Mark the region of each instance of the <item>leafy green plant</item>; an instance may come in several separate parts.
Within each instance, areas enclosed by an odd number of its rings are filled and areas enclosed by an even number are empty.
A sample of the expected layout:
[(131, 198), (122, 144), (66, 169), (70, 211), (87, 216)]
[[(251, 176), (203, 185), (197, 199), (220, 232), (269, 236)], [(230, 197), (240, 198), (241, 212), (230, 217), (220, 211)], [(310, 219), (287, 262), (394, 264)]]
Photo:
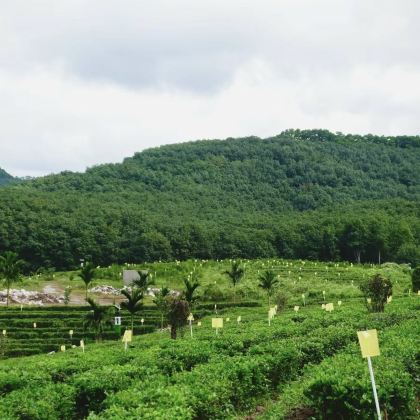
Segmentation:
[(245, 272), (244, 268), (241, 266), (241, 262), (239, 261), (233, 261), (230, 269), (223, 272), (223, 274), (227, 275), (231, 282), (233, 286), (234, 290), (234, 304), (236, 301), (236, 286), (242, 278), (244, 276)]
[(142, 302), (143, 296), (143, 292), (139, 289), (134, 286), (131, 290), (123, 289), (122, 288), (121, 293), (126, 299), (125, 301), (121, 302), (121, 307), (129, 312), (131, 316), (131, 329), (133, 332), (134, 326), (134, 315), (142, 310), (143, 306)]
[(371, 303), (367, 306), (374, 312), (383, 312), (388, 297), (392, 295), (392, 284), (390, 280), (386, 278), (379, 274), (377, 274), (360, 285), (360, 290), (363, 292), (366, 299), (371, 299)]
[(72, 288), (69, 286), (67, 286), (64, 290), (64, 304), (67, 305), (69, 304), (71, 296)]
[(146, 291), (149, 286), (153, 284), (150, 271), (146, 270), (142, 270), (138, 271), (139, 278), (133, 281), (132, 283), (133, 287), (136, 287), (143, 291), (143, 292)]
[(420, 289), (420, 265), (413, 270), (411, 274), (412, 284), (412, 289), (413, 293), (418, 293), (418, 292)]
[(271, 270), (265, 270), (259, 277), (259, 282), (258, 287), (259, 287), (266, 291), (268, 298), (268, 305), (270, 308), (270, 299), (274, 291), (275, 287), (278, 283), (278, 280), (275, 273)]
[(96, 270), (94, 266), (91, 262), (87, 262), (82, 268), (79, 273), (79, 276), (83, 281), (85, 285), (85, 294), (86, 292), (85, 298), (87, 302), (88, 300), (88, 288), (94, 279), (95, 278)]
[(155, 292), (155, 297), (153, 301), (157, 308), (160, 314), (161, 318), (161, 329), (163, 329), (164, 318), (166, 317), (169, 309), (169, 305), (167, 297), (168, 296), (170, 292), (169, 288), (165, 287), (162, 287), (156, 294)]
[(168, 297), (168, 318), (171, 328), (171, 338), (176, 340), (177, 336), (177, 329), (187, 324), (187, 318), (190, 312), (190, 309), (187, 301), (178, 298)]
[(101, 305), (96, 302), (91, 298), (87, 298), (87, 302), (89, 305), (89, 311), (86, 315), (84, 324), (85, 328), (89, 328), (94, 329), (96, 340), (101, 342), (103, 333), (107, 325), (111, 325), (111, 318), (110, 307)]
[(9, 306), (9, 299), (10, 289), (13, 284), (21, 279), (21, 273), (25, 262), (17, 257), (19, 256), (15, 253), (10, 251), (5, 251), (4, 255), (0, 256), (0, 276), (3, 280), (6, 287), (6, 305)]
[(191, 278), (191, 280), (188, 278), (184, 278), (184, 283), (185, 289), (183, 293), (183, 295), (185, 299), (188, 303), (191, 309), (192, 309), (194, 305), (198, 298), (195, 294), (196, 294), (197, 289), (200, 285), (199, 281), (195, 277), (195, 279)]

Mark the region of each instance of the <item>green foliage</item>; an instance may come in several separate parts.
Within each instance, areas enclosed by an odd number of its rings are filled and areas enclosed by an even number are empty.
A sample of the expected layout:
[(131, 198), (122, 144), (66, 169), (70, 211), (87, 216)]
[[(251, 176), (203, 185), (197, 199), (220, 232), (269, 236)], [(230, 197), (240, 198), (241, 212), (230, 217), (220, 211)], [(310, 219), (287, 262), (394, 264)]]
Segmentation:
[(69, 286), (67, 286), (64, 290), (64, 304), (67, 305), (69, 304), (71, 296), (72, 288)]
[(202, 141), (161, 147), (141, 152), (119, 164), (100, 165), (89, 169), (83, 174), (66, 172), (0, 188), (0, 253), (13, 249), (34, 269), (55, 266), (58, 270), (76, 268), (80, 258), (88, 258), (104, 267), (112, 263), (137, 262), (192, 258), (205, 259), (281, 257), (315, 259), (327, 261), (343, 260), (364, 262), (395, 261), (414, 264), (419, 255), (420, 237), (418, 203), (420, 195), (420, 173), (418, 169), (420, 156), (419, 137), (387, 137), (334, 134), (324, 130), (289, 130), (274, 137), (262, 140), (255, 137), (220, 141)]
[[(323, 364), (312, 373), (313, 379), (304, 393), (312, 400), (317, 411), (319, 418), (328, 419), (328, 418), (345, 419), (351, 418), (372, 419), (375, 410), (369, 374), (365, 360), (356, 359), (351, 354), (334, 357), (334, 362), (329, 364)], [(388, 417), (398, 419), (407, 419), (412, 410), (413, 403), (415, 399), (412, 380), (400, 362), (384, 358), (374, 359), (378, 395), (382, 408), (387, 410)]]
[(374, 312), (383, 312), (388, 297), (392, 295), (392, 282), (388, 279), (379, 274), (377, 274), (360, 285), (361, 290), (364, 294), (366, 299), (371, 299), (371, 303), (367, 307)]
[(274, 298), (274, 302), (277, 306), (277, 311), (280, 312), (286, 308), (288, 301), (288, 295), (283, 291), (278, 291), (275, 296)]
[(412, 289), (413, 293), (418, 293), (418, 292), (420, 289), (420, 265), (413, 270), (411, 275), (412, 277)]
[(230, 269), (223, 272), (223, 274), (227, 275), (230, 280), (231, 281), (234, 288), (234, 302), (236, 301), (235, 296), (236, 298), (236, 287), (239, 282), (242, 278), (244, 276), (245, 272), (244, 268), (241, 266), (241, 262), (239, 261), (233, 261)]
[(168, 297), (168, 320), (171, 326), (171, 338), (176, 340), (177, 336), (177, 329), (181, 327), (186, 324), (188, 316), (190, 312), (190, 309), (187, 301), (172, 297)]
[(164, 318), (167, 316), (169, 308), (169, 303), (167, 297), (168, 296), (170, 292), (169, 288), (165, 287), (163, 287), (155, 294), (155, 298), (153, 299), (153, 303), (155, 304), (157, 309), (160, 314), (161, 318), (161, 328), (163, 329)]
[(258, 287), (259, 287), (266, 291), (266, 292), (268, 296), (268, 306), (270, 306), (270, 298), (272, 295), (274, 291), (275, 286), (278, 284), (278, 278), (277, 280), (276, 275), (273, 271), (269, 270), (265, 270), (259, 277), (259, 282)]
[(16, 179), (9, 174), (7, 172), (0, 168), (0, 186), (6, 185), (16, 180)]
[[(242, 418), (273, 396), (281, 403), (288, 388), (298, 384), (300, 391), (288, 396), (288, 409), (299, 407), (303, 404), (316, 411), (316, 418), (331, 418), (331, 416), (322, 417), (323, 410), (338, 409), (333, 418), (354, 418), (356, 413), (362, 411), (361, 418), (372, 418), (374, 408), (366, 363), (361, 357), (355, 332), (368, 326), (379, 329), (381, 356), (373, 360), (381, 405), (392, 418), (415, 418), (414, 388), (418, 374), (418, 305), (411, 297), (396, 299), (385, 313), (375, 314), (367, 313), (358, 301), (347, 301), (340, 309), (327, 314), (317, 306), (302, 308), (301, 322), (293, 322), (294, 315), (292, 310), (285, 311), (273, 319), (271, 326), (267, 326), (265, 309), (260, 307), (240, 308), (226, 308), (223, 316), (242, 314), (242, 323), (227, 323), (217, 337), (211, 329), (211, 317), (201, 318), (203, 326), (195, 330), (194, 337), (174, 341), (159, 333), (146, 336), (136, 336), (126, 353), (120, 342), (88, 345), (84, 354), (78, 348), (60, 354), (2, 361), (0, 368), (0, 404), (4, 418), (87, 418), (91, 419), (140, 418), (153, 419)], [(287, 418), (288, 411), (274, 414), (271, 418)]]
[(85, 285), (86, 298), (86, 302), (88, 299), (88, 288), (94, 279), (95, 278), (96, 270), (94, 266), (91, 262), (86, 262), (82, 268), (79, 273), (79, 276), (83, 281)]
[(151, 279), (151, 275), (150, 271), (146, 270), (140, 270), (139, 272), (138, 270), (139, 278), (133, 281), (133, 286), (138, 288), (143, 291), (143, 292), (147, 290), (147, 289), (153, 282)]
[(16, 282), (20, 280), (22, 271), (24, 265), (24, 261), (19, 259), (17, 254), (10, 251), (5, 251), (4, 255), (0, 256), (0, 278), (3, 282), (6, 287), (7, 291), (7, 306), (9, 306), (9, 295), (10, 287)]
[(200, 284), (196, 278), (190, 278), (185, 278), (184, 281), (185, 289), (183, 293), (183, 295), (185, 299), (188, 303), (191, 309), (198, 298), (197, 296), (194, 296), (197, 289), (200, 285)]
[(87, 298), (87, 302), (90, 307), (90, 309), (85, 318), (85, 328), (92, 328), (95, 332), (96, 338), (99, 342), (102, 338), (103, 333), (107, 325), (111, 325), (111, 320), (110, 307), (100, 305), (91, 298)]
[(142, 310), (143, 304), (142, 305), (143, 294), (142, 290), (135, 287), (132, 287), (131, 291), (124, 289), (121, 290), (121, 294), (127, 299), (121, 303), (121, 307), (129, 312), (131, 316), (131, 330), (134, 331), (134, 315)]

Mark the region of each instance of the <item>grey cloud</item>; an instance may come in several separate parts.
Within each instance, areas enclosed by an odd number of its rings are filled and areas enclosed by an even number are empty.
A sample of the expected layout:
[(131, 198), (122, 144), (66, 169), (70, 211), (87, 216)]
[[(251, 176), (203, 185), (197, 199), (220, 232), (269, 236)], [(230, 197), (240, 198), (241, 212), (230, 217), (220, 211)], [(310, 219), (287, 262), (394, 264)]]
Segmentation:
[(420, 50), (416, 42), (419, 37), (420, 3), (416, 0), (260, 0), (156, 0), (150, 1), (128, 0), (14, 0), (0, 4), (0, 165), (17, 175), (46, 173), (66, 169), (80, 170), (97, 163), (119, 160), (137, 151), (160, 144), (202, 138), (254, 135), (268, 136), (289, 128), (323, 127), (335, 131), (386, 134), (418, 134), (420, 130)]

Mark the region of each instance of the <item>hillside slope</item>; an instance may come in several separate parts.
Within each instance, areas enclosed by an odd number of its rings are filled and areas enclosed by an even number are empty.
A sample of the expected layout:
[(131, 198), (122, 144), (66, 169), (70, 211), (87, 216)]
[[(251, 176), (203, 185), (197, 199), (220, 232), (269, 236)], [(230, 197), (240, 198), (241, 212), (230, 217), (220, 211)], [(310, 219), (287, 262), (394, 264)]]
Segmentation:
[(14, 178), (1, 168), (0, 169), (0, 186), (8, 184), (14, 180)]
[(193, 142), (150, 149), (139, 153), (119, 164), (108, 164), (90, 168), (84, 173), (65, 172), (4, 189), (0, 193), (0, 250), (15, 249), (33, 265), (50, 265), (59, 268), (71, 268), (84, 256), (101, 263), (195, 257), (204, 258), (282, 256), (286, 257), (375, 261), (382, 258), (414, 263), (420, 258), (419, 200), (420, 196), (420, 137), (381, 137), (334, 134), (324, 130), (288, 130), (278, 136), (266, 139), (248, 138)]

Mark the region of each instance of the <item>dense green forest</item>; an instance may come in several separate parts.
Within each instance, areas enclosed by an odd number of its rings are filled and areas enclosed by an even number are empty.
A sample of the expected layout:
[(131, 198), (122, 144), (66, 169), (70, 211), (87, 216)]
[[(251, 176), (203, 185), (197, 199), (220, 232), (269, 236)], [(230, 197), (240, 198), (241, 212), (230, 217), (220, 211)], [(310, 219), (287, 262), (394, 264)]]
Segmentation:
[(88, 169), (85, 173), (64, 172), (0, 188), (0, 252), (14, 250), (34, 268), (42, 266), (69, 269), (77, 265), (80, 258), (87, 258), (102, 266), (110, 263), (195, 258), (252, 258), (278, 256), (282, 257), (371, 262), (386, 261), (408, 262), (414, 265), (420, 262), (420, 137), (388, 137), (335, 134), (324, 130), (288, 130), (277, 136), (265, 139), (254, 137), (236, 139), (201, 141), (158, 147), (138, 153), (119, 164), (105, 164)]

